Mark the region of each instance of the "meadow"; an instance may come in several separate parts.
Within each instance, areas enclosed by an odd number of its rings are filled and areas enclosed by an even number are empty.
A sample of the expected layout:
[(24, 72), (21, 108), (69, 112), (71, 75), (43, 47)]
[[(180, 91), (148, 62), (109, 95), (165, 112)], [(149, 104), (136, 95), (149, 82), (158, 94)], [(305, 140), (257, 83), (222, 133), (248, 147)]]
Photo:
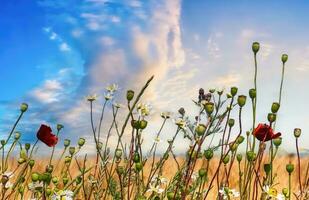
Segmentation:
[[(76, 145), (71, 143), (70, 139), (60, 140), (59, 136), (64, 128), (62, 124), (55, 125), (54, 132), (49, 125), (43, 124), (39, 126), (37, 133), (37, 139), (33, 144), (27, 143), (21, 143), (22, 134), (16, 130), (24, 115), (31, 106), (23, 102), (20, 107), (20, 114), (6, 138), (1, 140), (1, 199), (42, 199), (61, 200), (80, 199), (85, 200), (98, 199), (133, 199), (140, 200), (149, 199), (153, 200), (168, 199), (219, 199), (269, 200), (274, 199), (309, 199), (309, 159), (300, 155), (298, 143), (301, 136), (301, 128), (294, 128), (295, 146), (295, 153), (290, 155), (277, 155), (282, 143), (282, 134), (276, 131), (276, 121), (279, 117), (284, 80), (285, 66), (289, 55), (283, 54), (281, 58), (282, 66), (278, 100), (269, 105), (262, 105), (270, 108), (265, 123), (256, 121), (256, 110), (259, 92), (257, 84), (258, 64), (257, 56), (261, 45), (257, 42), (253, 42), (252, 49), (254, 62), (253, 87), (245, 94), (239, 94), (236, 86), (230, 87), (227, 91), (201, 88), (196, 93), (197, 98), (191, 103), (200, 111), (194, 116), (188, 116), (185, 109), (180, 106), (178, 111), (161, 113), (161, 124), (157, 129), (157, 134), (149, 151), (145, 151), (143, 147), (143, 132), (152, 121), (150, 114), (150, 107), (142, 101), (145, 91), (149, 88), (154, 77), (150, 77), (138, 91), (128, 90), (125, 95), (127, 102), (125, 106), (114, 102), (114, 94), (119, 87), (114, 84), (106, 87), (106, 93), (103, 98), (104, 102), (97, 122), (93, 110), (98, 100), (97, 95), (90, 95), (86, 97), (90, 110), (90, 127), (96, 151), (94, 155), (80, 154), (81, 150), (87, 141), (83, 138), (79, 138)], [(172, 120), (176, 128), (175, 134), (170, 135), (167, 148), (162, 153), (158, 153), (160, 138), (163, 133), (163, 128), (168, 120)], [(251, 130), (243, 130), (243, 106), (248, 106), (252, 107)], [(183, 149), (182, 156), (174, 153), (175, 140), (178, 136), (191, 143)], [(41, 141), (52, 153), (43, 159), (35, 156), (34, 152)], [(112, 121), (108, 129), (103, 130), (104, 118), (108, 106), (110, 106)], [(111, 138), (111, 133), (116, 133), (117, 139), (116, 148), (110, 148)], [(119, 108), (125, 111), (125, 116), (123, 120), (119, 120)], [(55, 149), (64, 145), (61, 155), (55, 155)], [(206, 146), (204, 141), (213, 141), (214, 137), (219, 140)], [(231, 118), (232, 113), (237, 115), (236, 119)], [(129, 140), (123, 138), (125, 134), (129, 136)], [(17, 148), (18, 156), (13, 153)]]

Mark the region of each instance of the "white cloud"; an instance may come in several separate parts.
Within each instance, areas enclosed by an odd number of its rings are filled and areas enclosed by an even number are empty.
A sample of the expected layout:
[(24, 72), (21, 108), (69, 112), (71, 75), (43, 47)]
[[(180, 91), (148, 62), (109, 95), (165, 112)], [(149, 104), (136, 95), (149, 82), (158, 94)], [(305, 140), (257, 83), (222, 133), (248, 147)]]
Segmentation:
[(59, 47), (60, 51), (65, 51), (63, 52), (70, 51), (71, 50), (67, 43), (63, 42), (64, 43), (61, 43)]
[(105, 46), (111, 46), (115, 44), (115, 40), (112, 38), (107, 36), (103, 36), (101, 39), (102, 44)]
[(112, 16), (110, 17), (112, 22), (115, 23), (119, 23), (121, 21), (120, 17), (116, 16)]
[(54, 32), (51, 33), (49, 38), (51, 39), (49, 40), (55, 40), (57, 38), (57, 34)]
[(37, 100), (42, 103), (50, 103), (59, 101), (59, 96), (62, 89), (63, 89), (61, 84), (59, 81), (55, 80), (46, 80), (42, 86), (36, 89), (31, 92), (31, 96), (32, 96)]
[(216, 59), (222, 56), (221, 55), (220, 49), (218, 43), (214, 40), (212, 36), (211, 35), (207, 41), (207, 47), (208, 53), (211, 58), (215, 58)]

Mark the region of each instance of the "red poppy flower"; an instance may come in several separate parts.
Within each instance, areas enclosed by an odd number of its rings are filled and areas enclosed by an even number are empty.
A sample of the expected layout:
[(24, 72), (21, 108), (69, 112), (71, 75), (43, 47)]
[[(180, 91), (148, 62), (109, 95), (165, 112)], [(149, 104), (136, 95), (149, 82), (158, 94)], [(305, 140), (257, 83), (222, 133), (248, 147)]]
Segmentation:
[(47, 146), (52, 147), (56, 145), (58, 141), (58, 137), (52, 133), (52, 129), (48, 126), (43, 124), (40, 127), (40, 128), (37, 133), (37, 138), (47, 145)]
[(273, 130), (269, 125), (260, 123), (255, 129), (253, 133), (253, 134), (258, 140), (263, 141), (268, 141), (272, 139), (275, 139), (281, 136), (281, 133), (279, 132), (275, 134)]

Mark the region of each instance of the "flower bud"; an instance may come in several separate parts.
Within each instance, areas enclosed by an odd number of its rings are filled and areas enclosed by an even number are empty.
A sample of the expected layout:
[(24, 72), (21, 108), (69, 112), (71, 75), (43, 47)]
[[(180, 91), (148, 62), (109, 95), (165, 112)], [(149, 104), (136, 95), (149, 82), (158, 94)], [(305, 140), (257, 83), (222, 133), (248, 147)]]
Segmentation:
[(300, 137), (301, 133), (301, 129), (299, 128), (295, 128), (294, 131), (294, 135), (296, 138)]
[(50, 196), (52, 194), (52, 190), (50, 188), (46, 188), (45, 192), (47, 196)]
[(230, 158), (230, 157), (231, 156), (227, 155), (222, 159), (224, 160), (222, 160), (225, 165), (229, 162)]
[(31, 178), (33, 182), (35, 182), (39, 180), (39, 176), (41, 176), (37, 173), (35, 172), (31, 174)]
[(290, 163), (286, 165), (286, 170), (290, 175), (294, 170), (294, 165)]
[(255, 160), (256, 156), (256, 154), (252, 151), (247, 151), (246, 156), (247, 156), (247, 160), (250, 162)]
[(273, 113), (277, 113), (280, 107), (280, 104), (277, 102), (273, 102), (272, 106), (271, 107), (271, 112)]
[(140, 130), (141, 129), (145, 129), (147, 126), (148, 122), (146, 120), (143, 120), (139, 121)]
[(275, 139), (273, 139), (273, 144), (276, 145), (274, 146), (278, 148), (281, 144), (282, 143), (282, 139), (283, 138), (279, 137)]
[(24, 103), (22, 103), (20, 107), (20, 111), (23, 113), (27, 111), (28, 108), (28, 104)]
[(65, 156), (64, 160), (66, 164), (70, 163), (72, 158), (69, 156)]
[(282, 192), (285, 197), (288, 197), (289, 191), (289, 189), (288, 188), (284, 188), (283, 187)]
[(214, 103), (210, 102), (208, 102), (204, 105), (204, 109), (205, 109), (207, 114), (209, 115), (212, 114), (213, 110), (214, 112)]
[(57, 124), (57, 131), (60, 131), (64, 126), (61, 124)]
[(211, 93), (214, 93), (215, 91), (215, 89), (209, 89), (210, 94)]
[(242, 154), (237, 154), (236, 158), (238, 162), (241, 162), (242, 158)]
[(51, 174), (47, 172), (44, 172), (43, 177), (43, 179), (42, 179), (45, 183), (49, 183), (51, 180)]
[(204, 134), (206, 130), (206, 126), (203, 124), (198, 124), (196, 128), (195, 127), (195, 132), (196, 132), (198, 136), (200, 136), (204, 135)]
[(75, 153), (75, 147), (69, 147), (69, 152), (71, 156)]
[(85, 139), (83, 138), (79, 138), (78, 142), (78, 146), (81, 147), (85, 144)]
[(138, 120), (132, 120), (131, 122), (131, 126), (136, 129), (139, 129), (140, 128), (140, 124)]
[(6, 141), (5, 140), (1, 140), (1, 144), (3, 147), (6, 143)]
[(231, 87), (231, 88), (230, 92), (232, 96), (235, 96), (237, 94), (238, 88), (236, 87)]
[(17, 140), (21, 137), (21, 133), (19, 132), (15, 132), (14, 139)]
[(27, 158), (27, 153), (25, 149), (21, 149), (20, 152), (20, 158), (24, 159), (25, 161)]
[(23, 158), (19, 158), (17, 162), (19, 163), (17, 164), (22, 164), (27, 161)]
[(244, 137), (242, 136), (238, 136), (236, 139), (236, 143), (239, 144), (240, 144), (244, 141)]
[(128, 101), (131, 101), (134, 97), (134, 91), (132, 90), (128, 90), (127, 93), (126, 97)]
[(135, 163), (135, 168), (138, 172), (142, 170), (143, 166), (141, 162), (137, 162), (139, 163)]
[(267, 117), (269, 122), (271, 123), (275, 121), (276, 119), (276, 114), (272, 113), (269, 113)]
[(140, 162), (140, 157), (139, 153), (135, 152), (133, 156), (133, 160), (135, 164), (136, 163)]
[(62, 181), (63, 181), (64, 186), (68, 183), (69, 179), (66, 177), (64, 177)]
[(182, 106), (178, 111), (178, 113), (182, 116), (186, 115), (185, 114), (185, 110)]
[(244, 95), (239, 95), (238, 98), (238, 104), (241, 108), (242, 107), (245, 105), (246, 101), (246, 96)]
[(122, 150), (118, 148), (119, 149), (116, 149), (115, 153), (115, 157), (119, 159), (122, 157)]
[(201, 168), (201, 170), (200, 168), (198, 172), (199, 176), (200, 178), (201, 176), (201, 178), (205, 176), (207, 172), (205, 168)]
[(56, 176), (52, 178), (52, 180), (53, 184), (57, 185), (59, 181), (59, 180)]
[(264, 164), (264, 170), (266, 174), (270, 174), (268, 173), (270, 172), (272, 167), (271, 164), (267, 163), (268, 164)]
[(253, 88), (249, 90), (249, 97), (252, 99), (256, 98), (256, 90)]
[(119, 175), (120, 175), (124, 174), (125, 170), (123, 166), (118, 166), (116, 170)]
[(235, 123), (235, 120), (231, 118), (228, 120), (228, 123), (229, 127), (233, 127)]
[(259, 51), (260, 45), (258, 42), (253, 42), (252, 46), (252, 50), (254, 53), (255, 54)]
[(286, 54), (282, 54), (281, 60), (283, 64), (288, 60), (288, 55)]
[(210, 160), (213, 156), (214, 153), (212, 149), (208, 149), (204, 151), (204, 155), (207, 160)]
[(68, 147), (70, 144), (70, 140), (69, 139), (65, 139), (64, 142), (64, 147)]
[(25, 149), (28, 151), (30, 149), (31, 145), (30, 143), (25, 143)]
[(232, 143), (229, 145), (231, 152), (232, 152), (236, 151), (238, 147), (238, 144), (236, 143)]

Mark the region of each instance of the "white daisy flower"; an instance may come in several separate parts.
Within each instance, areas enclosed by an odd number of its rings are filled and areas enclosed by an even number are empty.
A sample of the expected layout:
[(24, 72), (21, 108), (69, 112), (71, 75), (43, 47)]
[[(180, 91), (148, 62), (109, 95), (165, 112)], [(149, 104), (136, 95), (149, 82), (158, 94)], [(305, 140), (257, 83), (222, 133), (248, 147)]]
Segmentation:
[(167, 119), (169, 119), (171, 116), (171, 112), (161, 112), (161, 114), (160, 114), (162, 118)]
[(219, 191), (220, 194), (222, 195), (223, 199), (227, 199), (236, 198), (240, 196), (239, 192), (238, 192), (234, 189), (230, 189), (227, 187), (222, 187)]
[(151, 109), (151, 105), (148, 103), (139, 103), (137, 107), (137, 110), (140, 116), (143, 117), (148, 116), (150, 113)]
[(118, 85), (116, 84), (112, 84), (108, 86), (107, 85), (106, 89), (109, 93), (113, 93), (119, 89)]
[(57, 192), (53, 192), (55, 193), (51, 196), (51, 200), (73, 200), (73, 195), (74, 193), (72, 191), (68, 190), (60, 190)]
[(107, 101), (112, 99), (113, 97), (112, 93), (108, 92), (110, 93), (106, 93), (104, 96), (105, 100), (107, 100)]
[(91, 95), (86, 96), (86, 99), (91, 102), (92, 102), (96, 100), (97, 100), (98, 96), (95, 94)]
[(157, 194), (160, 194), (164, 192), (164, 189), (159, 186), (160, 185), (154, 186), (152, 185), (154, 184), (150, 184), (149, 186), (149, 190), (148, 188), (147, 192), (153, 192)]

